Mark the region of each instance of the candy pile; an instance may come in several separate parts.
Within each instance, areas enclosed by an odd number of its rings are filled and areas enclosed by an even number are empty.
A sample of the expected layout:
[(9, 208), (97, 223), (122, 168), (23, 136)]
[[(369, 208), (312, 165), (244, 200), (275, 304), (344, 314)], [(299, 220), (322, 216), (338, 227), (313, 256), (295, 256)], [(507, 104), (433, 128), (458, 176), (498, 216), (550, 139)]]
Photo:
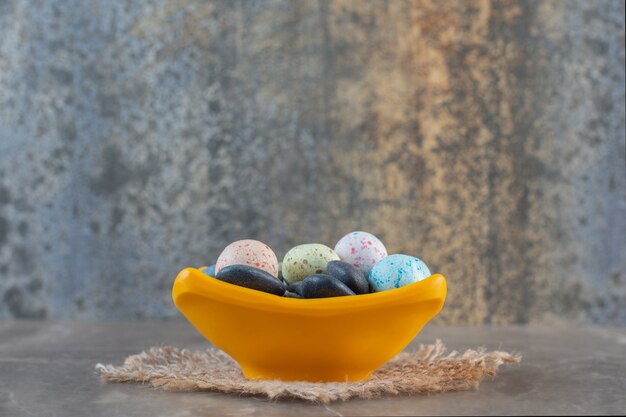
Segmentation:
[(202, 272), (225, 282), (281, 296), (296, 298), (320, 298), (364, 294), (398, 288), (424, 279), (432, 275), (425, 263), (416, 257), (400, 254), (387, 255), (387, 250), (381, 241), (375, 236), (367, 232), (355, 231), (346, 235), (339, 240), (333, 249), (322, 244), (313, 243), (300, 245), (292, 248), (285, 255), (280, 264), (275, 254), (269, 246), (259, 241), (247, 239), (234, 242), (227, 246), (220, 255), (216, 264), (203, 269)]

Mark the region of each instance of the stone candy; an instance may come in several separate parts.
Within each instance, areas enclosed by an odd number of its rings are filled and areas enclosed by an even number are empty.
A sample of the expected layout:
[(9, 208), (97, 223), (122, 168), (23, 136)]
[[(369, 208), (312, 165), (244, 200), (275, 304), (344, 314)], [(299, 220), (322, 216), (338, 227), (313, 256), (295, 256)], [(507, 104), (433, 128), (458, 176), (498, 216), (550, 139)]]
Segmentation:
[(387, 256), (387, 251), (383, 243), (375, 236), (369, 233), (361, 231), (354, 231), (343, 236), (336, 244), (334, 250), (342, 260), (361, 270), (366, 277), (375, 264), (382, 259)]
[(216, 273), (215, 272), (215, 265), (212, 265), (202, 269), (201, 272), (202, 272), (207, 275), (213, 277), (215, 277)]
[(369, 293), (369, 282), (361, 270), (346, 262), (340, 261), (330, 261), (327, 266), (327, 274), (337, 279), (342, 282), (352, 290), (356, 294), (364, 294)]
[(216, 272), (219, 273), (223, 267), (231, 265), (238, 265), (243, 264), (263, 270), (267, 272), (274, 277), (278, 277), (278, 261), (275, 254), (269, 246), (260, 241), (249, 239), (244, 239), (229, 244), (220, 254), (216, 263)]
[(287, 290), (288, 291), (302, 295), (302, 285), (303, 281), (298, 281), (296, 282), (288, 285)]
[(221, 269), (217, 274), (216, 279), (236, 285), (281, 296), (286, 292), (286, 285), (275, 277), (263, 270), (246, 265), (230, 265)]
[(374, 291), (382, 291), (397, 288), (417, 282), (429, 277), (431, 273), (425, 263), (418, 258), (412, 256), (400, 254), (395, 254), (386, 257), (379, 261), (370, 272), (368, 279)]
[(293, 292), (289, 291), (285, 291), (284, 295), (282, 296), (289, 298), (295, 298), (299, 299), (303, 298), (300, 294)]
[(280, 280), (288, 285), (288, 284), (285, 280), (282, 273), (282, 262), (279, 262), (278, 265), (278, 276), (277, 276), (279, 280)]
[(329, 261), (340, 259), (338, 255), (330, 248), (324, 245), (312, 243), (314, 244), (305, 244), (294, 247), (287, 252), (282, 263), (282, 274), (286, 282), (290, 284), (303, 279), (312, 274), (321, 274), (326, 272), (326, 268)]
[(356, 294), (347, 286), (345, 284), (329, 275), (321, 274), (314, 274), (304, 279), (300, 287), (300, 294), (305, 298), (321, 298), (354, 295)]

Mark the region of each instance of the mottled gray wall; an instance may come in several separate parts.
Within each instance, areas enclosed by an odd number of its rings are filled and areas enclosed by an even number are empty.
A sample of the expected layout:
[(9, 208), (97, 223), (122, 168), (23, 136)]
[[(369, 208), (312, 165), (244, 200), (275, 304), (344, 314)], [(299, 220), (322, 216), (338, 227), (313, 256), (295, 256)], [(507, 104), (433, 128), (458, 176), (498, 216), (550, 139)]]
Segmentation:
[(572, 321), (626, 324), (626, 191), (624, 97), (624, 1), (441, 2), (419, 1), (168, 1), (0, 0), (0, 317), (140, 318), (177, 316), (170, 299), (171, 282), (180, 268), (212, 262), (227, 243), (240, 238), (257, 238), (273, 246), (280, 258), (291, 245), (307, 242), (333, 243), (343, 234), (356, 228), (380, 235), (391, 252), (415, 254), (449, 278), (449, 298), (439, 322), (500, 323)]

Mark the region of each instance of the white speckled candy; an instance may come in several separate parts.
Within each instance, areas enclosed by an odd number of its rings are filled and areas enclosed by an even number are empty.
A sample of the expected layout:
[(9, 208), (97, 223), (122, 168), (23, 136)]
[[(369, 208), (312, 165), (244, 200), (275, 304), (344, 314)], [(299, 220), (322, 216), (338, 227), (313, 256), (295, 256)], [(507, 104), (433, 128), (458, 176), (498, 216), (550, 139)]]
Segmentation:
[(431, 276), (431, 272), (424, 262), (415, 257), (401, 254), (395, 254), (386, 257), (379, 261), (371, 270), (368, 279), (373, 291), (377, 292), (397, 288), (420, 281)]
[(290, 284), (300, 281), (312, 274), (321, 274), (326, 273), (328, 262), (335, 260), (339, 260), (339, 256), (330, 248), (322, 244), (313, 244), (305, 244), (294, 247), (287, 252), (282, 262), (282, 275), (285, 281)]
[(276, 277), (278, 276), (278, 261), (276, 255), (269, 246), (257, 240), (246, 239), (234, 242), (227, 246), (220, 255), (215, 266), (215, 273), (217, 274), (223, 268), (227, 266), (239, 264), (251, 266), (263, 270)]
[(334, 249), (342, 261), (349, 263), (359, 269), (367, 276), (375, 264), (382, 259), (387, 256), (387, 250), (381, 241), (375, 236), (369, 233), (361, 231), (354, 231), (343, 236), (337, 243)]

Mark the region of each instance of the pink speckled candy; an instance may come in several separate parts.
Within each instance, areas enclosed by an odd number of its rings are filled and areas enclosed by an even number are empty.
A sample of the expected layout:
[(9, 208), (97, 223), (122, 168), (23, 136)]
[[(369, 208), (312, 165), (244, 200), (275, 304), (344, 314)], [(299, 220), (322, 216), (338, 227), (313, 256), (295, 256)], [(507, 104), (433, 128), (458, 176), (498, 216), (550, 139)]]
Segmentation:
[(276, 277), (278, 276), (278, 261), (276, 255), (269, 246), (257, 240), (246, 239), (234, 242), (230, 244), (223, 250), (218, 259), (215, 268), (216, 273), (226, 266), (239, 264), (251, 266), (263, 270)]
[(347, 234), (340, 239), (335, 246), (334, 250), (344, 262), (351, 264), (362, 271), (367, 278), (370, 271), (378, 261), (387, 256), (387, 250), (381, 241), (375, 236), (369, 233), (361, 231), (356, 231)]

